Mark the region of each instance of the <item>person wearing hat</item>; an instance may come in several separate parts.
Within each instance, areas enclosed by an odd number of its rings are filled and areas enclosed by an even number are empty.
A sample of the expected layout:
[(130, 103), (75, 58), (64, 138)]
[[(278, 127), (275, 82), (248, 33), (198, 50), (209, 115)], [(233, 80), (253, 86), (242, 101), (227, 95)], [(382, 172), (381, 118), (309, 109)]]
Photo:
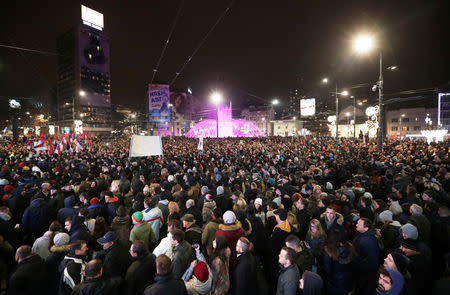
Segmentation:
[(410, 279), (410, 275), (408, 271), (408, 265), (410, 262), (409, 258), (403, 254), (398, 251), (394, 251), (390, 253), (389, 253), (384, 260), (383, 266), (386, 268), (389, 268), (397, 270), (403, 275), (405, 279)]
[(70, 241), (70, 236), (64, 232), (60, 232), (55, 235), (53, 239), (53, 246), (49, 248), (50, 253), (45, 260), (47, 266), (47, 270), (50, 277), (51, 277), (49, 281), (52, 282), (52, 289), (54, 291), (49, 294), (57, 294), (59, 285), (59, 273), (58, 269), (61, 262), (64, 258), (69, 252), (70, 248), (69, 239)]
[(202, 209), (202, 215), (204, 224), (205, 224), (209, 223), (212, 218), (212, 215), (213, 211), (217, 206), (216, 207), (216, 202), (214, 201), (214, 197), (213, 195), (208, 193), (204, 197), (204, 201)]
[(224, 190), (223, 186), (218, 186), (216, 190), (216, 196), (214, 199), (218, 208), (219, 208), (223, 211), (221, 212), (225, 212), (232, 209), (232, 201), (229, 197), (224, 195)]
[(400, 249), (409, 260), (407, 267), (407, 269), (411, 276), (411, 278), (407, 283), (406, 289), (410, 291), (406, 294), (425, 294), (431, 288), (432, 284), (432, 272), (430, 271), (432, 268), (431, 261), (423, 254), (420, 251), (417, 240), (409, 238), (403, 240), (400, 244)]
[(397, 295), (402, 294), (403, 289), (404, 285), (404, 279), (401, 273), (395, 269), (389, 268), (382, 268), (379, 272), (378, 282), (378, 286), (376, 289), (376, 293), (380, 295)]
[(185, 272), (182, 277), (186, 287), (188, 295), (203, 295), (210, 294), (212, 286), (213, 276), (211, 270), (206, 261), (203, 255), (200, 251), (200, 246), (195, 249), (197, 259), (192, 261), (189, 268)]
[(185, 240), (192, 245), (197, 244), (201, 245), (202, 237), (202, 228), (197, 225), (194, 216), (191, 214), (185, 214), (182, 218), (181, 220), (185, 229)]
[(418, 230), (416, 226), (409, 223), (405, 223), (401, 228), (401, 237), (400, 242), (403, 240), (410, 239), (414, 240), (417, 242), (417, 246), (421, 253), (430, 261), (432, 260), (432, 251), (430, 247), (424, 242), (419, 239), (419, 234)]
[(378, 215), (379, 222), (382, 222), (381, 229), (381, 237), (383, 242), (384, 248), (384, 253), (390, 253), (394, 248), (399, 238), (399, 230), (401, 225), (398, 221), (394, 221), (392, 212), (390, 210), (386, 210), (382, 212)]
[(103, 252), (97, 253), (96, 258), (100, 258), (103, 262), (103, 275), (107, 278), (111, 278), (117, 276), (124, 277), (128, 268), (131, 263), (129, 256), (129, 252), (127, 248), (121, 243), (118, 240), (116, 233), (112, 231), (108, 231), (102, 238), (97, 239), (97, 243), (101, 244), (103, 248)]
[(266, 216), (264, 211), (263, 208), (263, 203), (262, 199), (258, 197), (259, 198), (256, 198), (254, 202), (255, 212), (255, 216), (258, 218), (260, 218), (264, 226), (266, 221)]
[(188, 199), (186, 202), (185, 207), (186, 205), (186, 210), (185, 214), (190, 214), (194, 216), (195, 222), (198, 226), (202, 227), (203, 225), (203, 217), (202, 213), (195, 205), (195, 201), (192, 199)]
[(103, 216), (104, 214), (104, 206), (99, 203), (99, 199), (97, 197), (93, 197), (89, 202), (90, 205), (87, 208), (91, 217), (95, 219), (96, 218), (99, 216)]
[(213, 250), (213, 243), (215, 236), (216, 231), (219, 229), (219, 225), (223, 222), (222, 217), (222, 213), (221, 209), (216, 207), (213, 211), (211, 215), (211, 219), (206, 225), (203, 230), (201, 240), (201, 244), (205, 247), (207, 251), (208, 257), (211, 257)]
[(133, 229), (130, 232), (130, 236), (129, 240), (133, 243), (137, 240), (142, 240), (147, 248), (148, 249), (149, 249), (149, 245), (155, 241), (155, 235), (150, 224), (144, 220), (143, 221), (144, 216), (143, 216), (142, 212), (138, 211), (132, 214)]
[(219, 225), (219, 228), (216, 233), (214, 237), (220, 236), (224, 236), (228, 241), (228, 245), (231, 251), (230, 262), (230, 269), (234, 269), (236, 265), (237, 261), (236, 244), (239, 239), (240, 238), (245, 236), (245, 233), (239, 221), (237, 221), (236, 217), (233, 211), (226, 211), (223, 215), (223, 222), (225, 223)]

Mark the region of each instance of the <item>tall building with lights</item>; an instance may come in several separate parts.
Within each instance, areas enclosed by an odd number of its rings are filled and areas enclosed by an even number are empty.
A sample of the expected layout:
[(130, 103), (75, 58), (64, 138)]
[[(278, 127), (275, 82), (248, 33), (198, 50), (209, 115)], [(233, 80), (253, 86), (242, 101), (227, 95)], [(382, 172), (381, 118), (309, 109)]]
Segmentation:
[(102, 14), (83, 5), (81, 5), (81, 19), (80, 23), (63, 34), (57, 39), (58, 62), (57, 79), (57, 112), (59, 125), (62, 132), (75, 131), (75, 126), (82, 126), (82, 130), (90, 132), (103, 132), (110, 131), (111, 112), (112, 108), (111, 103), (110, 51), (110, 41), (103, 31), (104, 25)]

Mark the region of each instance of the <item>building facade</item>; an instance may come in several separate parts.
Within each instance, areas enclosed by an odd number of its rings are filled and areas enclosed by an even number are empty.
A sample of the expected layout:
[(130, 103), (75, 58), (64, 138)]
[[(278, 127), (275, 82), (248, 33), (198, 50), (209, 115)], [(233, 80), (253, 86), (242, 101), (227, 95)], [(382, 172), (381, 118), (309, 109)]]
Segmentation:
[(242, 118), (255, 124), (261, 131), (267, 135), (273, 135), (273, 129), (274, 111), (272, 107), (261, 106), (261, 107), (250, 106), (249, 108), (242, 110), (241, 115)]
[[(58, 125), (65, 131), (74, 131), (75, 123), (82, 124), (84, 131), (99, 132), (110, 131), (111, 113), (112, 115), (111, 94), (110, 55), (110, 41), (103, 31), (103, 26), (84, 20), (66, 32), (57, 39), (58, 62), (57, 77), (57, 109)], [(94, 11), (97, 15), (101, 15), (101, 22), (103, 25), (103, 15)]]
[(421, 107), (417, 108), (402, 108), (394, 110), (390, 110), (386, 111), (386, 116), (385, 120), (386, 124), (386, 137), (400, 137), (400, 135), (403, 139), (406, 135), (415, 134), (421, 134), (421, 131), (433, 129), (437, 128), (437, 108), (430, 108)]

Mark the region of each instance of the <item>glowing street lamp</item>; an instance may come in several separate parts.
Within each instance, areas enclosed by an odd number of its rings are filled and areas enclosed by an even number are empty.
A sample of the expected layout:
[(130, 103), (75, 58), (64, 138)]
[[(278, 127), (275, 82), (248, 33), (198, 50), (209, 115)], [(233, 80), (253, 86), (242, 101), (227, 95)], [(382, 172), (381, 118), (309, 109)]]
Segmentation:
[(353, 47), (354, 51), (361, 54), (365, 54), (369, 52), (373, 49), (374, 45), (374, 41), (372, 37), (369, 35), (365, 34), (361, 34), (356, 37), (353, 42)]
[(272, 105), (278, 105), (279, 104), (279, 100), (277, 99), (273, 99), (271, 102)]
[(223, 98), (222, 94), (216, 91), (217, 92), (213, 92), (210, 97), (213, 104), (216, 105), (216, 137), (219, 138), (219, 104), (222, 102)]
[(323, 78), (322, 83), (326, 84), (327, 82), (328, 84), (328, 78)]
[(83, 97), (86, 95), (86, 92), (82, 90), (80, 90), (79, 93), (80, 96)]

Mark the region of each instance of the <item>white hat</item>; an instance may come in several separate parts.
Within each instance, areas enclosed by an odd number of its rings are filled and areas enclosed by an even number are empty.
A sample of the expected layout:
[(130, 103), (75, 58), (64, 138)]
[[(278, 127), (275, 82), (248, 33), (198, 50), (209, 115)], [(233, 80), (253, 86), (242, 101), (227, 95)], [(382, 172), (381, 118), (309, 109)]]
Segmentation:
[(256, 198), (254, 202), (254, 204), (260, 204), (258, 205), (262, 206), (262, 199), (260, 198)]
[(0, 185), (8, 185), (9, 183), (10, 182), (6, 179), (1, 179), (0, 181)]
[(69, 243), (70, 237), (67, 233), (61, 232), (54, 236), (53, 241), (55, 246), (60, 246), (65, 245)]
[(234, 213), (235, 212), (233, 212), (229, 210), (227, 211), (223, 214), (223, 219), (225, 224), (231, 224), (235, 222), (236, 221), (236, 217)]

